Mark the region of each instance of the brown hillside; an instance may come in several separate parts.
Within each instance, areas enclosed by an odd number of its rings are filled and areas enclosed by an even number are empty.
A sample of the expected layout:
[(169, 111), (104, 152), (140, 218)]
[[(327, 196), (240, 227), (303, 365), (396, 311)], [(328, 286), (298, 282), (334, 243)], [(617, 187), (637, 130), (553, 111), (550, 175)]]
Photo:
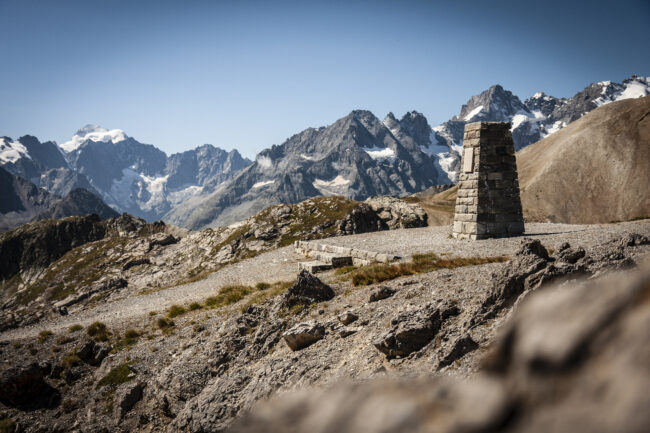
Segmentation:
[[(642, 98), (625, 100), (605, 105), (593, 111), (554, 134), (518, 152), (517, 161), (524, 214), (526, 221), (544, 221), (577, 224), (603, 223), (629, 220), (650, 216), (650, 96)], [(456, 187), (428, 199), (436, 201), (455, 199)]]

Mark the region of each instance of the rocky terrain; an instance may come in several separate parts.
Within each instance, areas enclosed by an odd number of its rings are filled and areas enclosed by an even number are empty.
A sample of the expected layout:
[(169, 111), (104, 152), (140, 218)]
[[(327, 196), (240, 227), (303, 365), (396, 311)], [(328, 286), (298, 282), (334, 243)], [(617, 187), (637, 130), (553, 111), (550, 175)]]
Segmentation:
[(336, 235), (360, 233), (409, 227), (422, 227), (427, 225), (426, 215), (420, 208), (390, 197), (378, 197), (361, 203), (338, 197), (320, 197), (294, 205), (273, 206), (246, 220), (229, 227), (190, 232), (160, 222), (150, 223), (127, 214), (103, 221), (94, 215), (31, 223), (0, 235), (0, 277), (2, 284), (0, 295), (0, 330), (22, 326), (84, 310), (87, 306), (130, 297), (193, 281), (201, 280), (227, 264), (253, 257), (264, 252), (290, 245), (297, 239), (317, 239)]
[[(522, 204), (525, 220), (530, 221), (544, 221), (579, 224), (605, 223), (650, 217), (650, 178), (647, 174), (650, 170), (650, 96), (640, 98), (619, 101), (599, 107), (555, 134), (516, 153)], [(442, 221), (453, 216), (457, 187), (429, 197), (416, 196), (409, 200), (427, 209), (431, 222)]]
[[(636, 431), (633, 426), (644, 425), (643, 412), (632, 409), (644, 404), (643, 344), (630, 344), (644, 338), (643, 314), (648, 283), (625, 285), (617, 275), (614, 286), (601, 279), (616, 271), (630, 275), (648, 259), (650, 227), (648, 221), (598, 226), (528, 225), (528, 238), (495, 239), (477, 242), (449, 239), (448, 228), (414, 228), (327, 238), (323, 242), (402, 254), (402, 262), (336, 270), (314, 276), (304, 272), (284, 283), (221, 286), (211, 297), (192, 301), (111, 321), (96, 313), (97, 322), (74, 326), (75, 311), (68, 312), (67, 327), (0, 334), (2, 366), (0, 378), (4, 392), (0, 401), (0, 419), (17, 431), (260, 431), (325, 431), (484, 431), (499, 425), (513, 430), (548, 431), (549, 422), (571, 422), (593, 412), (593, 420), (608, 419), (602, 431)], [(593, 401), (589, 384), (611, 388), (608, 400)], [(627, 371), (632, 389), (618, 380), (618, 372)], [(561, 405), (550, 397), (560, 392), (572, 406)], [(362, 413), (386, 413), (386, 418), (365, 417)], [(625, 405), (606, 404), (628, 395)], [(590, 382), (595, 368), (602, 372), (597, 382)], [(558, 290), (547, 289), (555, 283), (564, 283)], [(575, 281), (586, 279), (586, 286), (577, 287)], [(591, 287), (603, 281), (607, 290)], [(470, 379), (458, 385), (454, 377)], [(418, 416), (431, 408), (433, 416)], [(315, 385), (320, 391), (301, 390)], [(565, 386), (568, 379), (580, 386)]]

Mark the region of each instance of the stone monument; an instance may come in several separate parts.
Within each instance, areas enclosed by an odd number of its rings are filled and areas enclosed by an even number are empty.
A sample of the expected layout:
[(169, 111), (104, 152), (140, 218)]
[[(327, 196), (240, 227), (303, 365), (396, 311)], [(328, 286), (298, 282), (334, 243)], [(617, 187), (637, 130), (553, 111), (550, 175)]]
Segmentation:
[(519, 235), (524, 232), (524, 226), (513, 140), (509, 122), (477, 122), (465, 125), (461, 167), (459, 178), (453, 229), (453, 236), (457, 238), (481, 239)]

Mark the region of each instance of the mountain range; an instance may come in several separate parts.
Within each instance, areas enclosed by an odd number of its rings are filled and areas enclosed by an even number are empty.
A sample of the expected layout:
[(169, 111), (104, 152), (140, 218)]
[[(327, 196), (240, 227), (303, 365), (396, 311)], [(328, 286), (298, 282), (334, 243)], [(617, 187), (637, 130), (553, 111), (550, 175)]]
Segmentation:
[(58, 146), (52, 141), (41, 142), (35, 137), (27, 135), (16, 140), (0, 136), (0, 166), (9, 172), (56, 196), (62, 197), (79, 188), (85, 189), (119, 212), (127, 212), (151, 221), (159, 219), (192, 229), (229, 224), (249, 216), (272, 204), (298, 202), (318, 195), (341, 195), (358, 200), (377, 195), (410, 195), (435, 185), (454, 183), (457, 179), (464, 124), (477, 121), (510, 121), (516, 148), (521, 149), (550, 135), (598, 107), (613, 101), (650, 95), (650, 77), (633, 76), (620, 83), (606, 81), (591, 84), (571, 98), (558, 98), (539, 92), (524, 101), (498, 84), (467, 100), (457, 115), (441, 125), (431, 127), (424, 115), (413, 110), (398, 119), (390, 112), (382, 121), (369, 111), (356, 110), (328, 126), (307, 129), (294, 135), (281, 144), (262, 150), (253, 161), (243, 158), (237, 150), (226, 151), (208, 144), (182, 153), (168, 155), (151, 144), (144, 144), (120, 130), (88, 125), (76, 132), (70, 140)]

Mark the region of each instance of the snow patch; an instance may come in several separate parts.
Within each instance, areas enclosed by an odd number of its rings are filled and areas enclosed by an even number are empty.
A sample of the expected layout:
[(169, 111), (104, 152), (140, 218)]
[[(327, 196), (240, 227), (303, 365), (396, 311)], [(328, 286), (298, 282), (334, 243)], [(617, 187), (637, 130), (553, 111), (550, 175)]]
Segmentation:
[(256, 160), (259, 166), (264, 169), (268, 169), (272, 167), (272, 161), (270, 157), (266, 156), (258, 156)]
[(321, 194), (326, 195), (335, 195), (341, 193), (351, 181), (347, 179), (340, 175), (337, 175), (334, 179), (328, 181), (317, 178), (312, 184)]
[(471, 111), (465, 116), (464, 121), (468, 122), (482, 111), (484, 107), (482, 104)]
[(389, 148), (381, 148), (375, 147), (377, 148), (362, 148), (372, 159), (377, 160), (393, 160), (396, 158), (395, 151)]
[(96, 142), (107, 142), (117, 143), (125, 140), (129, 137), (122, 130), (116, 129), (108, 130), (102, 127), (95, 125), (86, 125), (86, 126), (77, 131), (77, 133), (72, 137), (70, 141), (63, 143), (60, 147), (66, 152), (70, 153), (78, 149), (82, 144), (88, 140)]
[(0, 163), (4, 164), (7, 163), (14, 163), (23, 157), (31, 158), (28, 151), (24, 145), (18, 141), (8, 141), (4, 138), (0, 138)]
[(300, 154), (300, 157), (305, 160), (314, 161), (314, 157), (303, 154)]
[(268, 185), (272, 184), (276, 181), (272, 180), (268, 180), (270, 181), (263, 181), (255, 183), (251, 188), (252, 189), (261, 188)]
[(647, 78), (644, 83), (642, 80), (637, 79), (626, 84), (626, 88), (615, 100), (620, 100), (638, 98), (646, 96), (650, 93), (649, 83)]

